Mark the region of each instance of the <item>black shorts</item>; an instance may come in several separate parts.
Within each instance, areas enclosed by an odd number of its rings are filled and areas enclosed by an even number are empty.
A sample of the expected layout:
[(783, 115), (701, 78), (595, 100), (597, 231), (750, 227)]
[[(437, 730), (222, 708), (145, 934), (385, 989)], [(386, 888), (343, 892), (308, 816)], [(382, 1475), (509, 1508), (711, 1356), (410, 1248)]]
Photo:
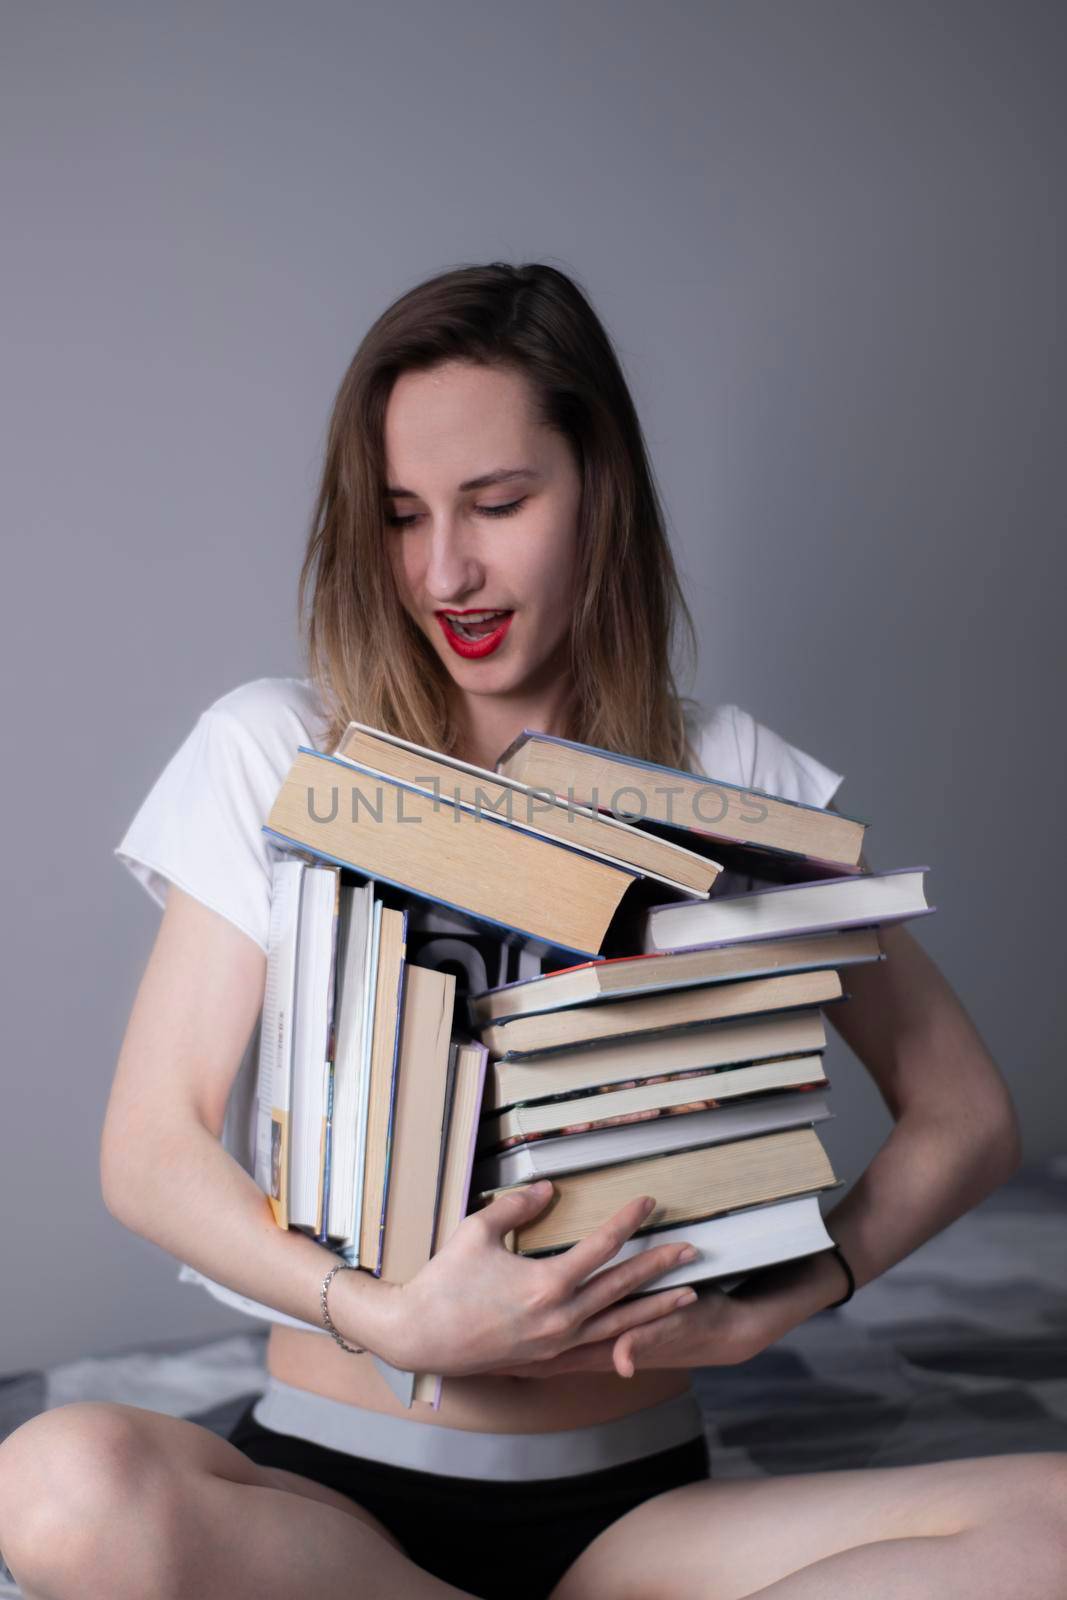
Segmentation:
[(544, 1600), (567, 1568), (601, 1531), (644, 1501), (672, 1488), (710, 1477), (707, 1442), (701, 1437), (622, 1465), (562, 1478), (514, 1481), (461, 1478), (397, 1466), (341, 1452), (266, 1428), (255, 1421), (250, 1404), (230, 1434), (230, 1441), (254, 1462), (295, 1472), (342, 1492), (377, 1517), (419, 1567), (482, 1600)]

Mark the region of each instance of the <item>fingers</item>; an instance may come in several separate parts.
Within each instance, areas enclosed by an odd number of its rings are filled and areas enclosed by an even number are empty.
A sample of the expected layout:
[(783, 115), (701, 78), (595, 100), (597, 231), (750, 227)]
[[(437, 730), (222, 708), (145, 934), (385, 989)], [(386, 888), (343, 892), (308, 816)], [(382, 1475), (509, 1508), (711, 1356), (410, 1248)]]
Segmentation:
[(613, 1364), (620, 1377), (631, 1379), (634, 1375), (636, 1368), (635, 1354), (632, 1342), (620, 1340), (613, 1350)]
[(554, 1188), (550, 1181), (544, 1180), (538, 1183), (504, 1191), (496, 1196), (487, 1206), (473, 1214), (479, 1224), (494, 1238), (502, 1240), (504, 1235), (530, 1221), (542, 1211), (554, 1194)]
[[(664, 1348), (677, 1348), (676, 1341), (687, 1325), (686, 1314), (691, 1305), (676, 1309), (670, 1314), (659, 1318), (653, 1323), (647, 1323), (626, 1330), (615, 1338), (612, 1348), (612, 1364), (621, 1377), (632, 1377), (638, 1364), (657, 1365), (657, 1354), (662, 1358)], [(693, 1302), (698, 1298), (694, 1292)]]
[(610, 1373), (616, 1370), (614, 1359), (614, 1340), (608, 1339), (595, 1344), (570, 1347), (554, 1357), (546, 1358), (518, 1367), (508, 1368), (506, 1374), (499, 1374), (494, 1370), (493, 1375), (504, 1375), (535, 1380), (551, 1378), (560, 1374), (587, 1371)]
[(627, 1295), (635, 1293), (666, 1272), (693, 1258), (696, 1253), (690, 1244), (676, 1242), (647, 1246), (616, 1266), (603, 1269), (590, 1278), (575, 1292), (573, 1303), (582, 1319), (589, 1317)]
[(649, 1196), (638, 1196), (576, 1243), (555, 1258), (556, 1268), (561, 1277), (564, 1292), (575, 1292), (583, 1280), (615, 1255), (623, 1243), (644, 1223), (655, 1207), (655, 1200)]
[(611, 1306), (590, 1318), (578, 1331), (573, 1343), (578, 1345), (616, 1338), (623, 1333), (659, 1320), (694, 1302), (698, 1297), (692, 1288), (680, 1289), (676, 1288), (651, 1295), (643, 1296), (636, 1300)]

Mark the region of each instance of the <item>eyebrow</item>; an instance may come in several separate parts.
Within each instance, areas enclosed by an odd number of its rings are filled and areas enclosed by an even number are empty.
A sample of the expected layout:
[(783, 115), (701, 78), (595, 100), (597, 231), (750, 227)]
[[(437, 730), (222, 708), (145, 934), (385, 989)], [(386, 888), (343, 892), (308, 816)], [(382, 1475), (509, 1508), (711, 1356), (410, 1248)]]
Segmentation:
[[(481, 489), (520, 478), (539, 478), (542, 474), (533, 468), (522, 467), (518, 468), (500, 468), (474, 478), (467, 480), (459, 485), (460, 491), (464, 492)], [(419, 498), (415, 492), (400, 486), (389, 485), (384, 492), (386, 497), (400, 497)]]

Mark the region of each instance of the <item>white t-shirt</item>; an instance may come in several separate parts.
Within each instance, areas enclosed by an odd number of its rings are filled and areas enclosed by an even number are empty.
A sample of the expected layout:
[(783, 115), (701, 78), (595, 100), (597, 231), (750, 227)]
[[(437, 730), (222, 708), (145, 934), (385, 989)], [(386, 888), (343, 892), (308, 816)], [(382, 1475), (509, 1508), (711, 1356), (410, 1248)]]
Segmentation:
[[(156, 780), (114, 852), (162, 908), (171, 882), (227, 919), (267, 952), (272, 866), (279, 849), (261, 830), (300, 744), (323, 750), (327, 727), (311, 680), (269, 676), (242, 685), (218, 698), (203, 713)], [(689, 731), (704, 777), (822, 807), (832, 798), (843, 778), (735, 705), (725, 703)], [(255, 1144), (255, 1083), (260, 1037), (255, 1025), (230, 1096), (221, 1142), (251, 1174)], [(745, 881), (725, 872), (718, 881), (717, 892), (745, 888)]]
[[(114, 852), (162, 908), (170, 882), (233, 922), (266, 952), (269, 922), (272, 863), (277, 849), (261, 829), (300, 744), (322, 750), (327, 728), (311, 680), (276, 676), (254, 680), (221, 696), (200, 715), (193, 729), (163, 769)], [(793, 745), (734, 704), (717, 706), (690, 734), (705, 777), (822, 807), (828, 804), (843, 777)]]

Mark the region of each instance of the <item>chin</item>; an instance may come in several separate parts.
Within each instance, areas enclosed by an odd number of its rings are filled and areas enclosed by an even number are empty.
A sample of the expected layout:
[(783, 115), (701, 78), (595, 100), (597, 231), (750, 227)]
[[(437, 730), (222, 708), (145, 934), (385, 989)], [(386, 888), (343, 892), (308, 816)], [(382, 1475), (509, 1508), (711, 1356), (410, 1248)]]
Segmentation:
[(454, 658), (445, 664), (451, 677), (467, 691), (501, 694), (514, 692), (520, 689), (527, 675), (521, 672), (516, 672), (512, 666), (489, 662), (465, 661)]

